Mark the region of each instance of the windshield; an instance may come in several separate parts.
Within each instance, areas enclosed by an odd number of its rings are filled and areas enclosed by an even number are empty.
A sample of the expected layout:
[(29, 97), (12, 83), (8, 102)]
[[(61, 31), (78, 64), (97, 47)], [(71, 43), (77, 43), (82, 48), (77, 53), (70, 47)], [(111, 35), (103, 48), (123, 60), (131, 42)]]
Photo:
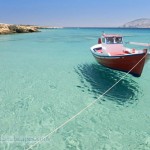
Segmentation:
[(116, 37), (115, 39), (115, 43), (122, 43), (122, 37)]
[(114, 38), (112, 37), (107, 37), (106, 39), (106, 43), (109, 44), (114, 44)]
[(122, 37), (106, 37), (106, 43), (109, 44), (122, 44)]

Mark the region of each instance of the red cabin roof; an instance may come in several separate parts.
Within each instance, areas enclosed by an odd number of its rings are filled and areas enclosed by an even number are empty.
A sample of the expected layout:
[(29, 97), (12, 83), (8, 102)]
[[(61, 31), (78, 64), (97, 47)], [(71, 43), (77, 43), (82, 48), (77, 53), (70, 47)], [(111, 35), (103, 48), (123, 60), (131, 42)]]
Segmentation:
[(123, 37), (121, 35), (117, 34), (104, 34), (101, 36), (106, 37)]

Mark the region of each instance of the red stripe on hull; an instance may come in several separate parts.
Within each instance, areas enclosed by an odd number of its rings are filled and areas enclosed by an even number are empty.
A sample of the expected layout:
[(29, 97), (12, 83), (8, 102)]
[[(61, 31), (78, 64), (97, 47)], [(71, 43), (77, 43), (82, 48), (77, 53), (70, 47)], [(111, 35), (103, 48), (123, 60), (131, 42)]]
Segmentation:
[[(100, 63), (100, 64), (109, 68), (122, 71), (127, 72), (131, 70), (130, 74), (134, 75), (135, 76), (140, 77), (144, 66), (145, 60), (144, 56), (147, 54), (147, 50), (145, 53), (132, 55), (119, 56), (118, 58), (118, 56), (114, 57), (108, 56), (110, 57), (95, 56), (94, 54), (94, 56), (98, 63)], [(134, 65), (138, 64), (137, 65), (137, 66)], [(130, 69), (134, 68), (133, 69), (133, 70)]]

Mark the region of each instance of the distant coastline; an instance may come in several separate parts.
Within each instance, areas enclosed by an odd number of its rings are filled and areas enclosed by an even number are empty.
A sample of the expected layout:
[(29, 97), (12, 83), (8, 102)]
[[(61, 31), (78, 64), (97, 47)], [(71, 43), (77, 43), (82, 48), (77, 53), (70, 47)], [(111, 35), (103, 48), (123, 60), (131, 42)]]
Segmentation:
[[(120, 27), (63, 27), (65, 30), (65, 28), (68, 29), (72, 29), (70, 28), (75, 29), (89, 29), (92, 28), (90, 29), (94, 28), (97, 29), (95, 28), (100, 29), (137, 29), (137, 27), (124, 27), (118, 26)], [(143, 27), (139, 28), (140, 29), (150, 29), (150, 28), (141, 28)]]
[(112, 27), (97, 27), (99, 26), (93, 27), (63, 27), (66, 28), (124, 28), (122, 29), (127, 28), (139, 28), (144, 29), (142, 28), (149, 29), (150, 27), (150, 19), (148, 18), (139, 18), (141, 19), (137, 19), (126, 23), (120, 26)]
[(132, 28), (150, 29), (150, 19), (146, 18), (140, 18), (142, 19), (137, 19), (126, 23), (121, 26), (117, 27), (58, 27), (46, 26), (30, 25), (21, 25), (23, 24), (18, 25), (14, 24), (10, 24), (0, 23), (0, 35), (8, 34), (21, 33), (25, 33), (40, 32), (40, 29), (54, 29), (69, 28), (67, 29), (72, 28), (82, 29), (95, 28), (123, 28), (123, 29), (127, 28), (131, 28), (134, 29)]
[(10, 24), (0, 23), (0, 34), (7, 34), (22, 33), (29, 33), (36, 32), (40, 32), (39, 28), (40, 29), (53, 29), (64, 28), (62, 27), (58, 27), (44, 26), (30, 25), (20, 25)]

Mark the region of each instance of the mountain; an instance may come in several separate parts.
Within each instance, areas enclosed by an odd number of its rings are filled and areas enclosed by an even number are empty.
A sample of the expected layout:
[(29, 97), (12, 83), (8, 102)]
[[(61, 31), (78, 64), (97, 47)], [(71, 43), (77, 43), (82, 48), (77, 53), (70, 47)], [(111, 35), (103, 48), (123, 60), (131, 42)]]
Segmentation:
[(150, 28), (150, 19), (146, 18), (142, 18), (140, 19), (134, 20), (130, 22), (126, 23), (120, 27), (129, 28)]

